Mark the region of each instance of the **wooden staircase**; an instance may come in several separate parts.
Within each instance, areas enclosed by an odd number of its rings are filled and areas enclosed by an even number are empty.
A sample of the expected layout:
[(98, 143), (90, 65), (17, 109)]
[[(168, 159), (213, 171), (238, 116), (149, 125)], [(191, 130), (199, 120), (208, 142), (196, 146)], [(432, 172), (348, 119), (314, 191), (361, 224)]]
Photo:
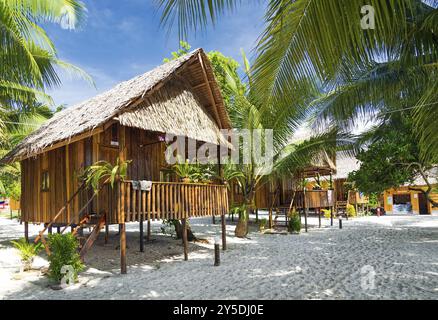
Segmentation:
[[(106, 224), (106, 213), (96, 214), (86, 214), (86, 210), (103, 187), (103, 183), (97, 192), (93, 193), (93, 195), (79, 211), (77, 215), (73, 215), (69, 223), (65, 224), (63, 229), (59, 231), (60, 235), (64, 233), (68, 227), (72, 227), (72, 234), (78, 238), (80, 243), (78, 248), (82, 261), (86, 254), (98, 237), (100, 231)], [(65, 204), (48, 224), (46, 224), (43, 230), (39, 234), (34, 241), (35, 243), (42, 242), (45, 248), (47, 255), (51, 254), (49, 247), (44, 236), (45, 231), (53, 226), (62, 214), (72, 202), (80, 193), (85, 187), (84, 183), (72, 196)], [(87, 237), (83, 237), (83, 230), (86, 228), (92, 228), (92, 230)], [(79, 225), (74, 224), (75, 217), (79, 217)]]

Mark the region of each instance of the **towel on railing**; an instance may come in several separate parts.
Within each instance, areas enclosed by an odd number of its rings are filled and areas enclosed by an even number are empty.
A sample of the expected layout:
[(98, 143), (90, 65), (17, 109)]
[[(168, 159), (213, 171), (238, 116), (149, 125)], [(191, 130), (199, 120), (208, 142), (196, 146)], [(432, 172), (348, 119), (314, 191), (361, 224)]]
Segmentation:
[(132, 186), (133, 190), (139, 190), (146, 191), (150, 191), (152, 187), (152, 181), (140, 180), (142, 181), (132, 181)]
[(152, 187), (152, 181), (141, 180), (140, 182), (139, 180), (141, 190), (146, 191), (150, 191)]
[(132, 186), (133, 190), (139, 190), (140, 186), (140, 185), (139, 181), (132, 181), (131, 184), (132, 182)]

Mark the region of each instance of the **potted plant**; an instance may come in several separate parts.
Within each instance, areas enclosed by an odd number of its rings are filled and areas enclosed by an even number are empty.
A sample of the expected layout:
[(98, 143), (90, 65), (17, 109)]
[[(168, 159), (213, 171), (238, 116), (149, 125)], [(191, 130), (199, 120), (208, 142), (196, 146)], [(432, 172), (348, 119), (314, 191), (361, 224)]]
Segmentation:
[(288, 215), (289, 220), (288, 223), (288, 227), (287, 225), (288, 232), (293, 233), (299, 234), (301, 230), (301, 220), (300, 216), (297, 211), (292, 210)]
[(178, 159), (178, 162), (173, 166), (173, 170), (183, 183), (190, 183), (192, 180), (191, 176), (192, 170), (191, 165), (188, 159), (187, 159), (183, 162)]
[(87, 186), (91, 186), (96, 193), (100, 189), (101, 185), (109, 182), (113, 188), (115, 182), (125, 179), (127, 174), (127, 170), (130, 160), (125, 161), (121, 161), (117, 158), (115, 166), (106, 161), (99, 161), (88, 167), (87, 167), (85, 171), (80, 177), (84, 181)]
[(22, 238), (17, 241), (11, 241), (11, 242), (16, 249), (19, 250), (19, 254), (21, 259), (22, 265), (22, 271), (26, 271), (31, 270), (34, 259), (36, 255), (40, 252), (42, 248), (42, 244), (41, 242), (37, 244), (29, 243), (23, 238)]

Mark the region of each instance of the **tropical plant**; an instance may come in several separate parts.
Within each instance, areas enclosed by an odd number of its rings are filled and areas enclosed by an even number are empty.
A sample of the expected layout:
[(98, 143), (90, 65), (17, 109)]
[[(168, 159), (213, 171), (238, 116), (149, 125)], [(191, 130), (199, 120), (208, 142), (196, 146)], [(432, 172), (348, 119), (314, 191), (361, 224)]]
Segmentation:
[[(307, 117), (306, 108), (292, 108), (288, 105), (273, 105), (271, 99), (266, 99), (254, 89), (250, 63), (244, 52), (242, 50), (243, 70), (247, 83), (243, 83), (237, 75), (236, 64), (232, 63), (220, 63), (216, 70), (220, 70), (219, 77), (225, 81), (219, 83), (222, 92), (226, 92), (230, 98), (227, 107), (233, 127), (241, 132), (246, 132), (251, 139), (247, 145), (251, 160), (249, 164), (233, 163), (233, 159), (221, 158), (225, 180), (234, 180), (242, 190), (246, 212), (242, 215), (236, 228), (236, 234), (240, 237), (246, 236), (248, 230), (247, 226), (250, 210), (254, 207), (256, 191), (274, 177), (290, 176), (310, 164), (313, 158), (326, 151), (331, 154), (342, 145), (351, 144), (351, 135), (342, 134), (335, 128), (331, 128), (308, 139), (291, 143), (290, 140)], [(254, 156), (260, 146), (267, 159), (264, 163), (256, 163)], [(269, 133), (272, 133), (273, 150), (265, 150), (265, 143), (269, 138)], [(241, 157), (243, 150), (243, 145), (236, 146), (236, 150)], [(187, 175), (189, 170), (189, 163), (184, 165), (184, 174)], [(171, 55), (175, 58), (182, 52), (176, 52)], [(254, 141), (256, 135), (259, 141)]]
[[(419, 137), (416, 133), (416, 129), (411, 116), (412, 111), (407, 110), (401, 113), (396, 113), (389, 115), (377, 126), (362, 135), (362, 139), (368, 147), (357, 154), (357, 158), (361, 164), (359, 169), (350, 173), (348, 179), (357, 189), (366, 194), (381, 194), (386, 190), (408, 184), (411, 190), (421, 192), (425, 195), (427, 200), (434, 206), (438, 206), (438, 204), (431, 195), (433, 187), (429, 181), (429, 177), (436, 165), (421, 157)], [(424, 179), (424, 184), (428, 185), (428, 189), (424, 190), (421, 188), (417, 189), (415, 185), (415, 180), (420, 177)]]
[(68, 265), (72, 273), (71, 275), (74, 281), (76, 281), (79, 272), (83, 270), (84, 266), (81, 260), (78, 251), (79, 241), (72, 233), (60, 234), (50, 234), (47, 243), (51, 253), (48, 257), (49, 263), (49, 278), (58, 282), (65, 276), (63, 269)]
[(63, 28), (73, 29), (79, 26), (85, 18), (86, 9), (82, 3), (74, 0), (43, 0), (39, 1), (25, 0), (10, 1), (6, 0), (0, 0), (0, 38), (3, 44), (0, 50), (0, 63), (3, 67), (0, 79), (0, 105), (10, 107), (22, 107), (37, 100), (51, 103), (51, 99), (43, 90), (61, 84), (54, 67), (60, 67), (68, 71), (79, 75), (91, 81), (90, 77), (80, 69), (57, 58), (57, 53), (53, 43), (39, 23), (50, 22), (58, 23)]
[(23, 271), (27, 271), (31, 269), (34, 258), (42, 249), (42, 244), (41, 242), (37, 244), (31, 243), (30, 243), (23, 238), (22, 238), (17, 241), (11, 241), (11, 242), (16, 249), (19, 250), (21, 261), (23, 265)]
[(321, 209), (322, 213), (323, 211), (324, 217), (324, 218), (329, 219), (330, 219), (332, 214), (330, 209)]
[(265, 231), (266, 226), (268, 222), (269, 221), (265, 218), (261, 219), (258, 222), (259, 231), (262, 232), (264, 229)]
[[(333, 153), (343, 145), (350, 145), (352, 136), (340, 133), (335, 127), (305, 140), (298, 141), (291, 143), (290, 140), (306, 118), (306, 113), (301, 110), (280, 105), (274, 107), (269, 100), (263, 100), (254, 89), (252, 77), (248, 59), (243, 55), (246, 78), (248, 79), (247, 90), (243, 90), (233, 82), (233, 78), (229, 77), (229, 87), (235, 89), (235, 98), (233, 103), (229, 108), (230, 117), (234, 128), (248, 131), (251, 138), (260, 133), (259, 146), (253, 140), (249, 145), (250, 152), (252, 158), (261, 144), (262, 149), (267, 138), (266, 134), (272, 131), (272, 158), (264, 163), (257, 163), (253, 157), (250, 164), (236, 164), (235, 169), (244, 175), (238, 179), (243, 192), (243, 197), (249, 211), (252, 206), (256, 191), (271, 179), (292, 176), (311, 163), (313, 159), (323, 152)], [(238, 230), (247, 231), (247, 227), (241, 227), (237, 224), (236, 235)], [(247, 224), (247, 220), (241, 220), (240, 224)], [(237, 236), (245, 236), (244, 233)], [(263, 153), (269, 150), (262, 150)]]
[(287, 228), (289, 232), (294, 233), (300, 233), (301, 229), (301, 219), (299, 213), (295, 211), (291, 211), (288, 215), (288, 217), (289, 219)]
[(347, 203), (346, 212), (347, 216), (350, 217), (356, 217), (357, 213), (355, 208), (354, 205), (348, 204)]
[[(266, 4), (266, 28), (260, 37), (256, 50), (256, 57), (253, 80), (256, 91), (278, 107), (285, 105), (299, 107), (313, 100), (317, 115), (324, 120), (335, 120), (339, 123), (354, 124), (358, 115), (389, 112), (386, 108), (389, 104), (393, 110), (413, 109), (415, 127), (420, 138), (421, 156), (435, 162), (438, 160), (438, 107), (438, 71), (437, 12), (438, 0), (370, 0), (366, 2), (367, 8), (372, 8), (377, 27), (372, 30), (362, 30), (361, 21), (364, 17), (361, 11), (364, 7), (363, 0), (302, 0), (288, 1), (268, 0)], [(204, 28), (209, 23), (215, 24), (219, 16), (225, 12), (238, 11), (240, 0), (204, 0), (196, 1), (174, 0), (158, 0), (162, 13), (161, 23), (170, 29), (177, 24), (180, 37), (186, 37), (190, 31)]]
[(87, 167), (82, 175), (80, 175), (80, 179), (84, 181), (86, 185), (92, 187), (95, 192), (98, 192), (102, 185), (109, 182), (112, 188), (113, 188), (116, 181), (120, 181), (125, 179), (127, 174), (127, 170), (128, 166), (131, 161), (129, 160), (121, 161), (118, 157), (114, 165), (107, 161), (99, 161), (88, 167)]
[[(0, 139), (0, 157), (2, 157), (18, 144), (23, 139), (32, 132), (37, 129), (49, 118), (54, 114), (47, 106), (40, 104), (28, 105), (24, 110), (6, 109), (0, 111), (0, 119), (3, 120), (3, 127), (0, 127), (1, 131), (2, 139)], [(5, 164), (0, 166), (0, 195), (18, 200), (20, 199), (21, 190), (20, 185), (20, 178), (21, 172), (19, 163), (13, 163), (11, 164)]]

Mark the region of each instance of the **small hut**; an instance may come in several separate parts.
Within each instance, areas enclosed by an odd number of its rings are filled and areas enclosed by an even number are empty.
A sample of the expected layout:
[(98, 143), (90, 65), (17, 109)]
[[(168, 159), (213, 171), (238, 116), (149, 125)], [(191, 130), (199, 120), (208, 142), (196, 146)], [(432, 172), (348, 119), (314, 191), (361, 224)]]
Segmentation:
[(369, 202), (369, 198), (358, 192), (348, 187), (347, 181), (348, 175), (352, 172), (358, 170), (360, 167), (360, 163), (355, 157), (337, 155), (336, 161), (337, 165), (337, 173), (333, 177), (334, 181), (334, 185), (336, 193), (336, 211), (346, 211), (346, 205), (353, 205), (358, 213), (360, 209), (363, 213), (368, 206)]
[[(88, 249), (103, 227), (119, 223), (120, 235), (121, 271), (126, 274), (126, 245), (125, 222), (140, 222), (141, 248), (143, 240), (143, 221), (147, 221), (150, 231), (150, 221), (158, 219), (177, 219), (183, 222), (190, 217), (225, 215), (228, 210), (227, 188), (219, 184), (185, 184), (164, 176), (169, 169), (165, 162), (163, 134), (168, 133), (218, 145), (224, 141), (219, 129), (230, 129), (230, 122), (208, 58), (201, 48), (123, 83), (104, 93), (58, 113), (22, 142), (2, 159), (3, 163), (20, 162), (22, 172), (21, 189), (22, 220), (25, 226), (25, 235), (27, 239), (28, 223), (45, 224), (38, 238), (44, 240), (44, 232), (54, 226), (62, 228), (61, 233), (69, 226), (74, 227), (92, 223), (95, 227), (81, 250)], [(97, 194), (80, 183), (78, 177), (85, 167), (103, 159), (113, 164), (117, 160), (131, 160), (126, 180), (120, 181), (113, 187), (107, 185)], [(139, 188), (138, 181), (152, 182), (148, 188)], [(186, 260), (187, 256), (186, 232), (183, 232)], [(223, 232), (226, 219), (222, 219)]]

